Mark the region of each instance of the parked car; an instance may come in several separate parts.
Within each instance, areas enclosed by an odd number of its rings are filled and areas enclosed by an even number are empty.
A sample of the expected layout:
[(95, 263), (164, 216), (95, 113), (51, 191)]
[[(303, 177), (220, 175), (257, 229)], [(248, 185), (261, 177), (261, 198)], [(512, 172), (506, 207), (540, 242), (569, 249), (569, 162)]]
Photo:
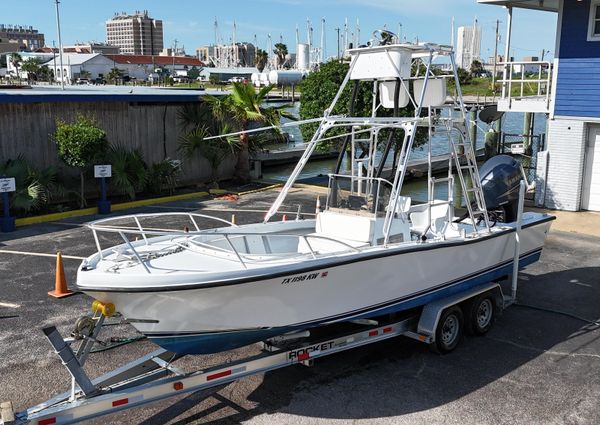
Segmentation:
[(90, 85), (91, 83), (89, 79), (85, 78), (79, 78), (76, 80), (76, 84), (81, 85)]
[(105, 79), (101, 77), (98, 77), (94, 79), (92, 83), (95, 85), (104, 85), (106, 84), (106, 80)]

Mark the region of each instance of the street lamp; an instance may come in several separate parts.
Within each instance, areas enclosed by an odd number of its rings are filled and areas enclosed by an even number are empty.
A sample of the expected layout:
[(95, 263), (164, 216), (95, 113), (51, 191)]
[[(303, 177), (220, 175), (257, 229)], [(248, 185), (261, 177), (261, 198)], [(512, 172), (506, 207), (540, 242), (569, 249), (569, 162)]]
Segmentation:
[(59, 5), (60, 1), (59, 0), (55, 0), (56, 10), (57, 31), (58, 35), (59, 49), (60, 66), (61, 82), (61, 87), (63, 91), (64, 89), (64, 70), (65, 72), (63, 65), (63, 47), (61, 39), (60, 24), (59, 9)]

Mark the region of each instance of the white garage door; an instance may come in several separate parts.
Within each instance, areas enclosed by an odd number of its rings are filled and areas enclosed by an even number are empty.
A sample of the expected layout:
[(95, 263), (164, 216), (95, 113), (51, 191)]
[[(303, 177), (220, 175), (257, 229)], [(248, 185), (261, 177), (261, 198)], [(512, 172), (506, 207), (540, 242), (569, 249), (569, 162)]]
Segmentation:
[(600, 211), (600, 126), (591, 126), (589, 132), (586, 148), (583, 186), (582, 195), (582, 209), (596, 211)]

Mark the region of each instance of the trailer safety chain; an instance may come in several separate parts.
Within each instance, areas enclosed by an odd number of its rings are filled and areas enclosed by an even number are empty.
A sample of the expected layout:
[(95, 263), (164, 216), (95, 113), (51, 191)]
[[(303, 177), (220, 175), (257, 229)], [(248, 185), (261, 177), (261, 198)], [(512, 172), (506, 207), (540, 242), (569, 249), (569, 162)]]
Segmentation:
[(143, 336), (139, 336), (130, 338), (118, 338), (114, 337), (110, 339), (111, 344), (104, 346), (100, 348), (90, 350), (90, 353), (95, 353), (107, 351), (115, 348), (146, 339), (148, 337), (141, 335)]

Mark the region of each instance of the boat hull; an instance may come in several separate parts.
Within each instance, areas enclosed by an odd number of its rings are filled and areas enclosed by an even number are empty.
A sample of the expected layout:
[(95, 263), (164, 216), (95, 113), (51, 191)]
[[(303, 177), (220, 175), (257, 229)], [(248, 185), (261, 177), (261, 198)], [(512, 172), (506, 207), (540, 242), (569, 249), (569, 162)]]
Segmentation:
[[(274, 270), (265, 277), (255, 280), (251, 278), (182, 286), (176, 290), (166, 287), (143, 291), (79, 289), (102, 301), (114, 303), (119, 311), (139, 330), (160, 346), (170, 351), (188, 354), (212, 353), (232, 349), (291, 331), (355, 319), (371, 317), (411, 309), (512, 273), (515, 235), (513, 228), (477, 238), (407, 245), (369, 250), (363, 252), (334, 256), (326, 260), (305, 261), (278, 272)], [(547, 216), (530, 216), (521, 232), (520, 267), (538, 261), (551, 219)]]

